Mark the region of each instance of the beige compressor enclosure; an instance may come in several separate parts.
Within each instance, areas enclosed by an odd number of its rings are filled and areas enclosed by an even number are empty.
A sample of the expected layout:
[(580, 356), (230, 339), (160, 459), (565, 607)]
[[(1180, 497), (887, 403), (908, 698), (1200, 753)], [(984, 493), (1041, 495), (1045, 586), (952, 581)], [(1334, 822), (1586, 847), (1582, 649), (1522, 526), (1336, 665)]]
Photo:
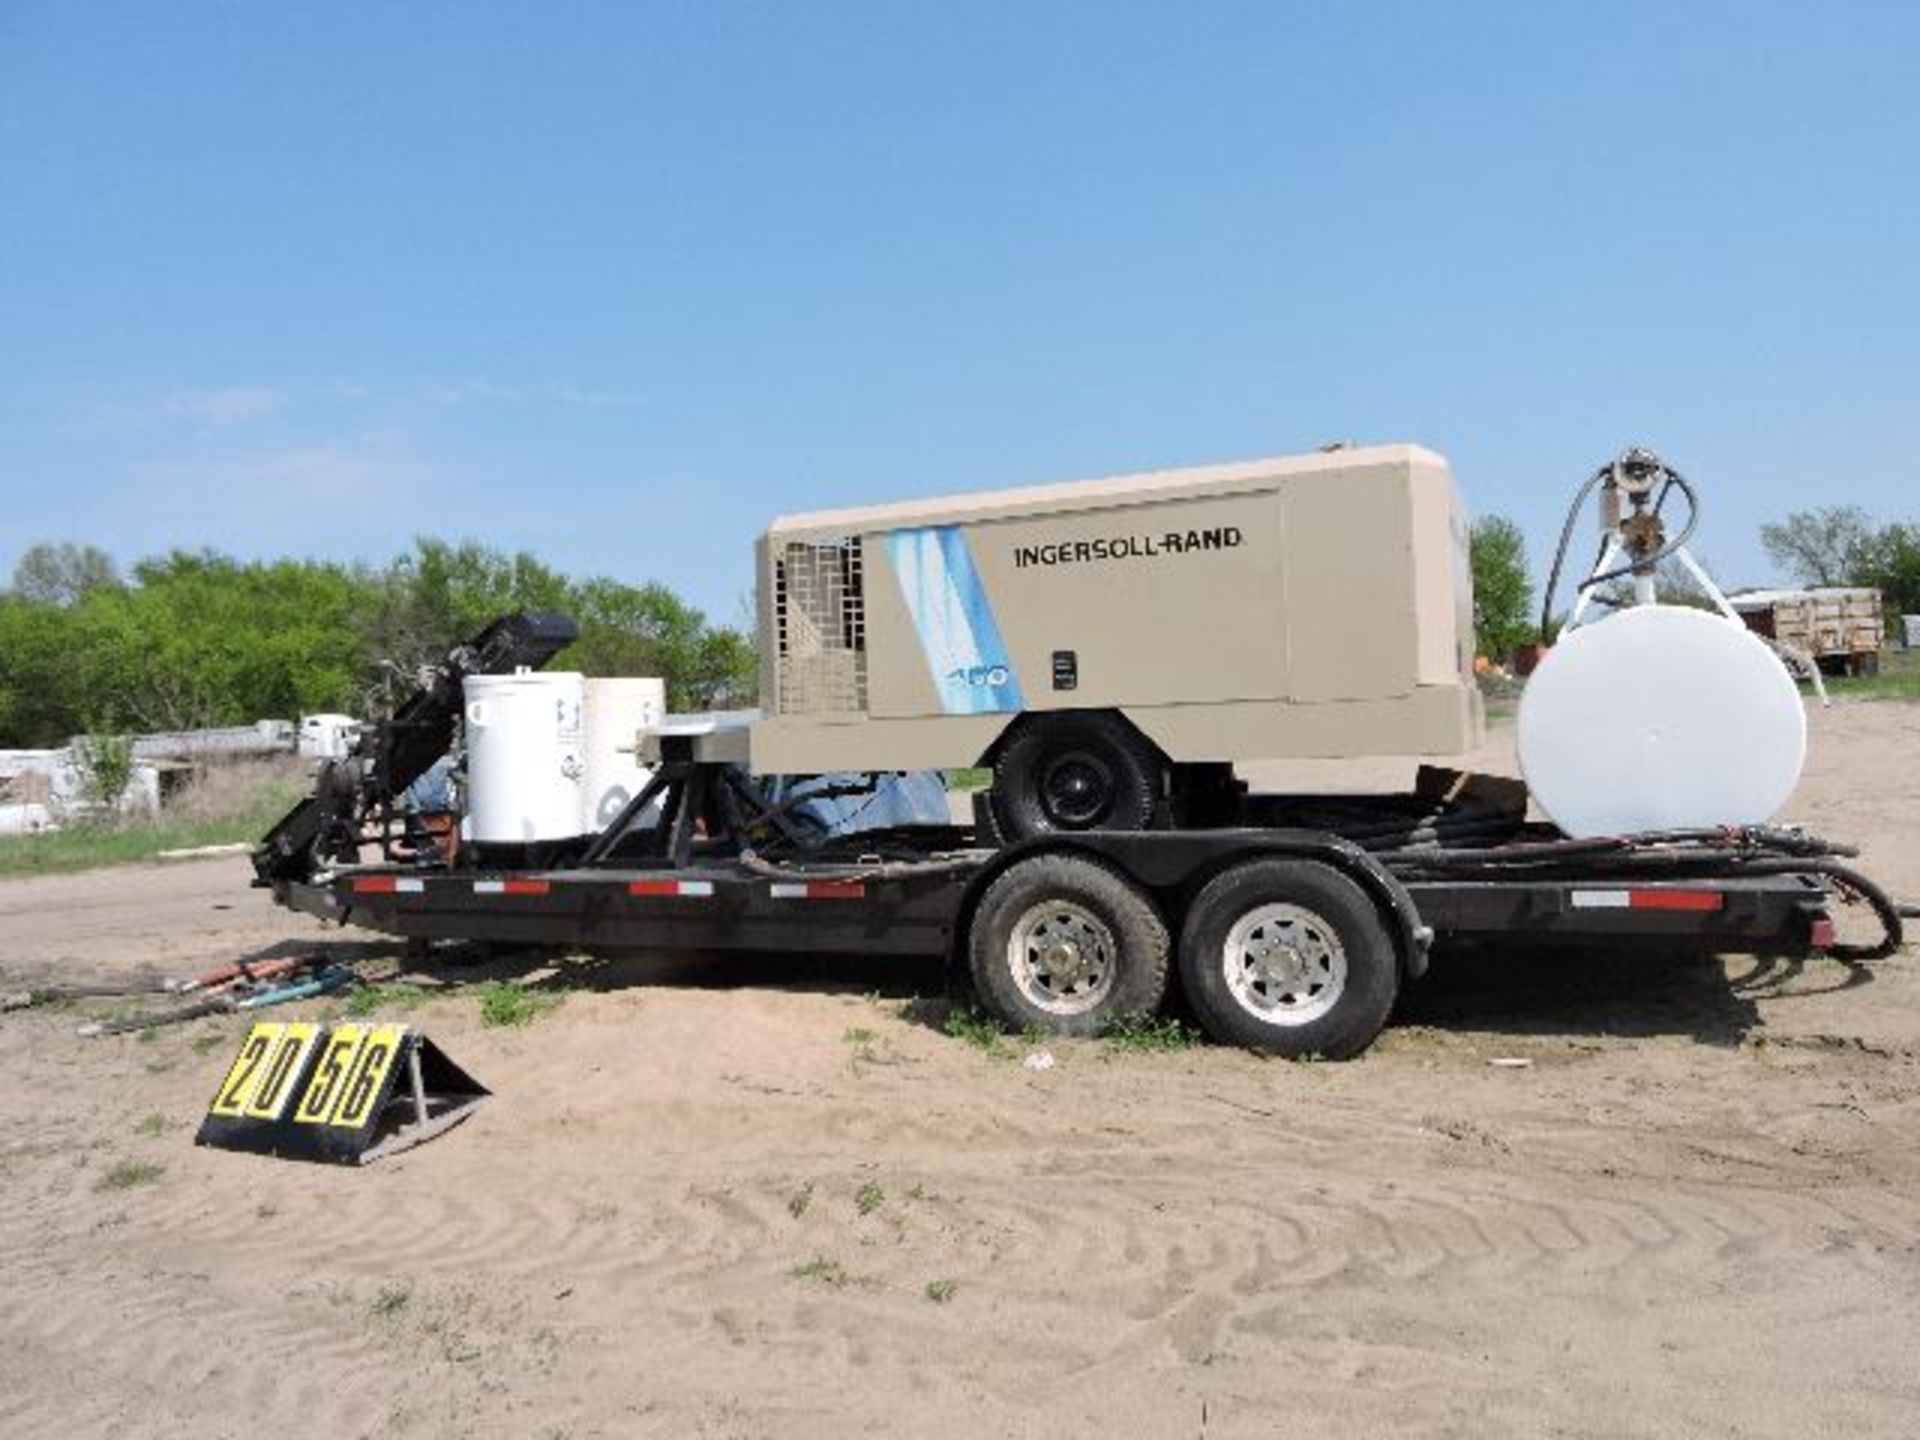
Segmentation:
[(1446, 461), (1419, 446), (1392, 445), (785, 517), (772, 523), (757, 554), (763, 716), (751, 735), (752, 768), (759, 774), (967, 767), (981, 762), (1022, 715), (1016, 734), (1062, 712), (1116, 712), (1176, 764), (1299, 757), (1457, 754), (1479, 743), (1482, 714), (1472, 672), (1472, 612), (1466, 524)]

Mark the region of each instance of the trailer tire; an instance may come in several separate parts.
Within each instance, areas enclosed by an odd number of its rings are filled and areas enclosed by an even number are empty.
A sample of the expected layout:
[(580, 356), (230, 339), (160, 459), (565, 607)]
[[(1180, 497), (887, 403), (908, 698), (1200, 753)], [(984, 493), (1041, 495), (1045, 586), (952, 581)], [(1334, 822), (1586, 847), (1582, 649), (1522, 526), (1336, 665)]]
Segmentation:
[(990, 801), (997, 830), (1008, 839), (1100, 829), (1134, 831), (1148, 828), (1153, 822), (1163, 768), (1159, 753), (1120, 717), (1101, 711), (1026, 717), (1018, 722), (996, 757)]
[(1074, 856), (1040, 855), (1014, 863), (988, 885), (972, 915), (968, 932), (969, 968), (978, 999), (995, 1018), (1018, 1030), (1034, 1027), (1065, 1035), (1092, 1036), (1124, 1017), (1151, 1014), (1159, 1007), (1167, 987), (1170, 945), (1168, 930), (1151, 899), (1130, 881), (1100, 863)]
[(1296, 1058), (1347, 1059), (1362, 1052), (1381, 1031), (1396, 1000), (1401, 967), (1394, 943), (1373, 902), (1357, 883), (1332, 867), (1314, 861), (1271, 859), (1239, 864), (1210, 881), (1190, 906), (1181, 933), (1179, 961), (1185, 992), (1207, 1031), (1220, 1041)]

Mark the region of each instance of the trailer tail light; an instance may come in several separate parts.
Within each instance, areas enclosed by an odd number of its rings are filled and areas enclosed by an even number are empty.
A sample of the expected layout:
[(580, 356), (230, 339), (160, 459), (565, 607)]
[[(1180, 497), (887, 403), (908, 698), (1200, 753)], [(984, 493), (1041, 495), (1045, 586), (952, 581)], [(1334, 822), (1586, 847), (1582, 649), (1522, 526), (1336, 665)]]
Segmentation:
[(1809, 946), (1816, 951), (1826, 951), (1832, 948), (1836, 940), (1836, 930), (1833, 920), (1825, 914), (1818, 914), (1811, 919), (1809, 930)]
[(1702, 891), (1649, 889), (1629, 891), (1630, 908), (1677, 911), (1710, 912), (1723, 908), (1725, 896), (1720, 892), (1710, 890)]

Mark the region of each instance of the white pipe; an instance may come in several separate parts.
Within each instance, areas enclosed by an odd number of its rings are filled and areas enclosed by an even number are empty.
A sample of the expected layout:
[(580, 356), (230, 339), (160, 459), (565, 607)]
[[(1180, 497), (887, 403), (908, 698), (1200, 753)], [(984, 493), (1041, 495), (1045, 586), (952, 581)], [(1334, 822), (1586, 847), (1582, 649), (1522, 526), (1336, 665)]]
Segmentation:
[[(1594, 590), (1584, 583), (1578, 592), (1576, 601), (1562, 627), (1563, 632), (1572, 630), (1580, 624), (1582, 616), (1592, 601)], [(1610, 535), (1600, 558), (1589, 572), (1589, 576), (1603, 573), (1612, 568), (1620, 552), (1617, 537)]]
[(1745, 627), (1744, 621), (1704, 569), (1700, 566), (1684, 546), (1675, 551), (1675, 555), (1713, 601), (1722, 614), (1731, 622)]

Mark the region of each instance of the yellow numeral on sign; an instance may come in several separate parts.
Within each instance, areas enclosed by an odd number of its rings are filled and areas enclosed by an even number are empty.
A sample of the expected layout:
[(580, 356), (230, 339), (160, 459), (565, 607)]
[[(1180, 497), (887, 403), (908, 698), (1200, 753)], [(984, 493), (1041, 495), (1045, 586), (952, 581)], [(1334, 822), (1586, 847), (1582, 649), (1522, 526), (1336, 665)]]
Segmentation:
[(260, 1075), (263, 1060), (285, 1027), (280, 1023), (260, 1022), (253, 1027), (222, 1084), (210, 1109), (212, 1114), (236, 1118), (240, 1116)]
[(357, 1129), (365, 1124), (400, 1048), (406, 1027), (401, 1024), (371, 1028), (353, 1061), (339, 1104), (329, 1123), (337, 1127)]
[(296, 1123), (321, 1124), (326, 1122), (336, 1105), (344, 1086), (344, 1080), (351, 1070), (356, 1053), (366, 1035), (365, 1027), (344, 1023), (333, 1030), (326, 1043), (319, 1062), (294, 1115)]
[(293, 1021), (285, 1025), (262, 1065), (260, 1078), (243, 1110), (247, 1118), (271, 1121), (279, 1118), (291, 1096), (293, 1086), (319, 1033), (317, 1024)]

